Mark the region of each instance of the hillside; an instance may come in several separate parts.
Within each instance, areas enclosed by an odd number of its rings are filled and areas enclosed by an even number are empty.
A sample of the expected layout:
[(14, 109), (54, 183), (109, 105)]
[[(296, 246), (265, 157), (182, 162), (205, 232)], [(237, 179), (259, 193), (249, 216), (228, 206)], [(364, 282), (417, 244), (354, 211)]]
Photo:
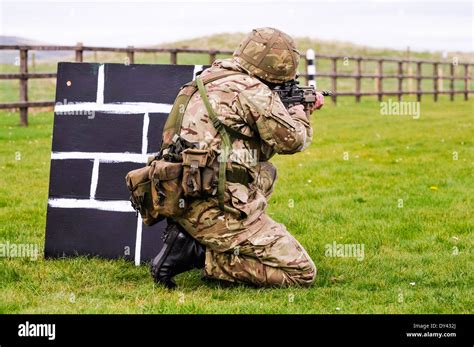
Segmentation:
[[(407, 57), (407, 50), (368, 47), (345, 42), (317, 40), (313, 38), (297, 37), (296, 41), (298, 47), (302, 52), (311, 47), (318, 53), (345, 56), (398, 57)], [(152, 47), (177, 48), (223, 49), (231, 51), (237, 47), (245, 34), (239, 33), (222, 33), (218, 34), (156, 45)], [(46, 52), (36, 51), (29, 54), (29, 72), (55, 72), (58, 61), (74, 61), (74, 52)], [(29, 99), (33, 101), (54, 99), (55, 83), (54, 79), (43, 79), (29, 81)], [(125, 53), (93, 52), (86, 52), (84, 56), (84, 62), (127, 63)], [(18, 100), (18, 81), (12, 80), (2, 80), (0, 84), (0, 102), (13, 102)], [(138, 64), (169, 64), (171, 56), (167, 53), (136, 53), (134, 62)], [(19, 71), (19, 66), (14, 64), (18, 52), (12, 51), (0, 51), (0, 73), (15, 73)], [(209, 56), (205, 54), (179, 53), (178, 58), (178, 64), (209, 64)], [(443, 55), (439, 52), (412, 52), (409, 56), (414, 59), (420, 59), (441, 60)], [(449, 52), (445, 59), (448, 63), (452, 57), (457, 56), (460, 63), (467, 62), (474, 62), (474, 52), (466, 53)], [(354, 90), (354, 79), (339, 79), (337, 89), (342, 92), (348, 92)], [(4, 36), (0, 38), (0, 43), (11, 44), (40, 44), (27, 39), (6, 37)], [(331, 62), (327, 59), (317, 59), (317, 73), (329, 72), (331, 68)], [(354, 73), (354, 64), (344, 64), (341, 59), (338, 63), (338, 71), (342, 73)], [(362, 73), (377, 73), (377, 67), (375, 62), (363, 62)], [(318, 76), (318, 85), (319, 89), (331, 89), (331, 78)], [(398, 86), (395, 78), (383, 80), (383, 90), (395, 90)], [(374, 90), (374, 81), (369, 79), (362, 79), (361, 92)], [(397, 65), (393, 64), (384, 64), (384, 73), (393, 74), (397, 72)], [(422, 90), (432, 90), (433, 81), (429, 79), (423, 79), (422, 84)], [(422, 68), (422, 74), (432, 75), (432, 65), (424, 64)], [(405, 79), (403, 83), (404, 89), (413, 88), (415, 82)], [(464, 88), (464, 81), (459, 79), (455, 83), (455, 89), (460, 90)], [(440, 67), (444, 76), (449, 75), (449, 65), (444, 64)], [(449, 79), (442, 82), (444, 88), (449, 88)], [(462, 75), (463, 69), (459, 68), (454, 72), (458, 76)], [(299, 70), (303, 72), (304, 66), (303, 61)], [(218, 55), (217, 58), (228, 57), (225, 55)]]
[[(372, 47), (354, 44), (350, 42), (321, 40), (308, 37), (296, 37), (295, 40), (300, 51), (305, 51), (310, 48), (321, 54), (326, 54), (348, 56), (365, 56), (407, 57), (407, 50), (401, 50), (379, 47)], [(212, 35), (193, 38), (185, 40), (154, 45), (151, 47), (176, 48), (189, 48), (212, 49), (234, 50), (245, 36), (245, 33), (219, 33)], [(459, 62), (474, 62), (474, 52), (448, 52), (444, 58), (442, 52), (426, 51), (411, 51), (410, 56), (415, 59), (431, 59), (435, 60), (450, 59), (455, 56), (459, 57)], [(60, 59), (69, 60), (73, 58), (73, 54), (69, 52), (60, 52), (50, 51), (42, 52), (35, 52), (35, 58), (38, 60), (56, 60)], [(32, 40), (26, 38), (0, 35), (0, 45), (7, 44), (12, 44), (16, 45), (23, 44), (27, 45), (32, 44), (36, 45), (49, 43)], [(0, 63), (9, 63), (11, 60), (11, 56), (15, 56), (16, 52), (12, 51), (0, 51)], [(99, 55), (113, 59), (118, 54), (95, 54), (89, 53), (85, 55), (94, 59)], [(70, 46), (76, 43), (71, 41)], [(87, 46), (87, 41), (83, 43)], [(133, 45), (132, 41), (129, 45)]]
[[(305, 51), (311, 47), (321, 54), (326, 54), (348, 56), (377, 56), (398, 57), (402, 58), (407, 56), (407, 50), (398, 50), (387, 48), (377, 48), (354, 44), (350, 42), (320, 40), (308, 37), (296, 37), (295, 40), (300, 51)], [(212, 35), (158, 45), (155, 47), (194, 48), (235, 49), (244, 37), (244, 33), (221, 33)], [(418, 51), (411, 51), (410, 54), (412, 58), (439, 60), (444, 58), (442, 52)], [(474, 62), (474, 52), (467, 53), (463, 52), (448, 52), (446, 58), (450, 58), (458, 55), (460, 61)]]

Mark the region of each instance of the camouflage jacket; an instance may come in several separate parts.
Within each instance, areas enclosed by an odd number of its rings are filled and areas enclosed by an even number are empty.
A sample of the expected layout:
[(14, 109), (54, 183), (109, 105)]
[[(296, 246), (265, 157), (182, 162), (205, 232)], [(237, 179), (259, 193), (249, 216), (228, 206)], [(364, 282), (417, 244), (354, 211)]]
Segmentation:
[[(312, 137), (312, 129), (305, 112), (297, 108), (286, 109), (282, 103), (278, 95), (258, 79), (249, 75), (237, 64), (233, 58), (215, 61), (211, 67), (202, 72), (202, 76), (226, 69), (242, 73), (228, 76), (207, 84), (206, 88), (209, 101), (223, 123), (242, 134), (252, 138), (252, 140), (246, 140), (234, 138), (232, 152), (229, 159), (234, 163), (244, 166), (251, 172), (260, 161), (268, 161), (275, 153), (284, 154), (290, 154), (301, 151), (311, 143)], [(190, 142), (199, 143), (200, 149), (212, 149), (219, 152), (220, 142), (220, 136), (213, 126), (208, 116), (200, 95), (196, 92), (191, 99), (185, 111), (180, 136)]]

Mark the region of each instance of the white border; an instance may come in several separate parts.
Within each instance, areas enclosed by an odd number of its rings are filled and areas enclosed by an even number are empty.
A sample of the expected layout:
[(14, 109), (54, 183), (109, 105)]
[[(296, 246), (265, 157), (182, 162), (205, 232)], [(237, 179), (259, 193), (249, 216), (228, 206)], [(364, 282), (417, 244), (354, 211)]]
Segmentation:
[(116, 212), (135, 212), (131, 205), (130, 201), (118, 200), (104, 200), (84, 199), (62, 198), (50, 198), (48, 201), (48, 206), (56, 208), (72, 208), (93, 209)]

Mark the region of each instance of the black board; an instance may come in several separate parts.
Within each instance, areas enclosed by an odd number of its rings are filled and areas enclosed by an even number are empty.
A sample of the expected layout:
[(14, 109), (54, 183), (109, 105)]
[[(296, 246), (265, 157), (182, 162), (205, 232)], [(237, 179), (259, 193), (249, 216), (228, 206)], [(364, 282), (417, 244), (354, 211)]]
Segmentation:
[(46, 224), (45, 257), (50, 258), (84, 255), (134, 260), (136, 264), (147, 262), (159, 252), (162, 246), (161, 236), (166, 222), (162, 222), (150, 227), (145, 226), (131, 207), (124, 177), (128, 171), (144, 166), (148, 156), (158, 151), (163, 127), (180, 86), (192, 80), (203, 67), (198, 65), (170, 65), (71, 63), (58, 63), (58, 70), (52, 146), (50, 182)]

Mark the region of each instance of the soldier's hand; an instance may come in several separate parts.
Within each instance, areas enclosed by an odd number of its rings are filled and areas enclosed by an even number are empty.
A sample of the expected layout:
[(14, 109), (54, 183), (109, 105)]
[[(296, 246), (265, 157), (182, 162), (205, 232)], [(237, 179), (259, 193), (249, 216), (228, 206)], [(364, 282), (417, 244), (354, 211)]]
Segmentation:
[(324, 104), (324, 97), (321, 92), (316, 92), (316, 99), (313, 105), (310, 106), (306, 106), (306, 112), (308, 116), (312, 114), (314, 110), (317, 110), (321, 108)]
[(316, 100), (314, 104), (314, 108), (312, 109), (320, 109), (324, 104), (324, 97), (320, 92), (316, 92)]

